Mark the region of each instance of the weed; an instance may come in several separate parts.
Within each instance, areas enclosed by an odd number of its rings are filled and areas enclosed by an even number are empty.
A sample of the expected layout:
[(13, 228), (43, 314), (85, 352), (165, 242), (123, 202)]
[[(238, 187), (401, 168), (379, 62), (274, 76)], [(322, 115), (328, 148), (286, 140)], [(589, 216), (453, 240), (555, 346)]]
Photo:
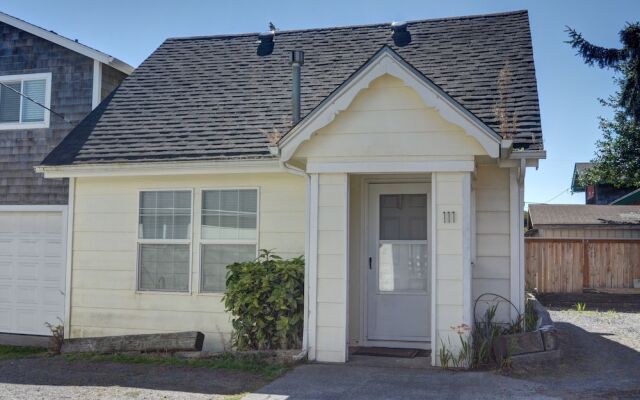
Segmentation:
[(49, 353), (52, 355), (60, 355), (64, 339), (64, 327), (62, 324), (54, 325), (46, 321), (45, 326), (51, 331), (51, 337), (49, 341)]
[(576, 303), (575, 306), (577, 312), (584, 312), (586, 309), (586, 303)]
[(47, 349), (42, 347), (18, 346), (0, 345), (0, 359), (11, 359), (27, 357), (37, 355), (42, 355), (46, 353)]

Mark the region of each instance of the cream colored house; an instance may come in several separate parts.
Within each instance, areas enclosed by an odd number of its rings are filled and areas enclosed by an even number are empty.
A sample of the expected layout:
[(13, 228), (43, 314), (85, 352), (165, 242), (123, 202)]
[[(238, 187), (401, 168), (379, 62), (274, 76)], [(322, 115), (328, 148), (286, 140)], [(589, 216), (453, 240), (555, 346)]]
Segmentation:
[[(218, 350), (227, 345), (231, 326), (221, 302), (226, 264), (255, 257), (259, 248), (270, 249), (285, 257), (306, 255), (306, 302), (304, 348), (312, 361), (347, 362), (349, 345), (431, 349), (434, 365), (441, 340), (456, 338), (451, 326), (473, 323), (473, 300), (485, 291), (501, 294), (523, 309), (524, 287), (522, 213), (525, 170), (544, 158), (527, 12), (501, 14), (340, 28), (279, 32), (261, 35), (256, 45), (256, 34), (168, 39), (37, 168), (49, 178), (70, 178), (68, 286), (65, 332), (70, 337), (195, 330), (205, 332), (205, 347)], [(501, 130), (500, 116), (508, 115), (508, 131)]]

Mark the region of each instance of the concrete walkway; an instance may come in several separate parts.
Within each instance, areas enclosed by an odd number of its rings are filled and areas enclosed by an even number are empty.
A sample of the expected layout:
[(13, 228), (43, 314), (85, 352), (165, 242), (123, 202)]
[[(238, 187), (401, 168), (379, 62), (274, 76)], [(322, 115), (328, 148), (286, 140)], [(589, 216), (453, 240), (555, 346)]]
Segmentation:
[(474, 372), (453, 372), (431, 367), (418, 369), (403, 367), (382, 361), (383, 366), (371, 366), (370, 363), (355, 362), (346, 364), (312, 364), (302, 365), (245, 398), (249, 400), (286, 400), (381, 399), (578, 399), (640, 399), (640, 351), (609, 339), (612, 333), (600, 331), (588, 331), (572, 324), (559, 322), (555, 325), (559, 328), (559, 337), (563, 358), (540, 365), (527, 366), (527, 370), (515, 372), (508, 377), (496, 371)]
[(521, 399), (553, 399), (539, 393), (542, 385), (508, 377), (489, 372), (453, 372), (436, 369), (423, 369), (367, 367), (344, 365), (309, 364), (300, 366), (290, 373), (266, 386), (255, 393), (245, 397), (246, 400), (286, 400), (309, 399), (319, 400), (342, 399), (358, 400), (387, 399), (419, 400), (430, 399), (494, 399), (498, 398)]

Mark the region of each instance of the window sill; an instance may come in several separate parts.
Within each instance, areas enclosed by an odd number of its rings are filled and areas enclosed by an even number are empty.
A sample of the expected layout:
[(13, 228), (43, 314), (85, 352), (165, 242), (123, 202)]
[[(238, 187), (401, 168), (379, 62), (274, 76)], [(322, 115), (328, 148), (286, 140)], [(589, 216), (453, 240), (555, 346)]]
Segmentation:
[(139, 290), (139, 289), (135, 291), (136, 296), (137, 295), (172, 295), (185, 296), (189, 296), (193, 295), (193, 293), (189, 291), (183, 292), (169, 291), (151, 290)]
[(0, 131), (5, 130), (20, 130), (41, 129), (45, 129), (49, 128), (49, 122), (35, 122), (33, 123), (0, 123)]

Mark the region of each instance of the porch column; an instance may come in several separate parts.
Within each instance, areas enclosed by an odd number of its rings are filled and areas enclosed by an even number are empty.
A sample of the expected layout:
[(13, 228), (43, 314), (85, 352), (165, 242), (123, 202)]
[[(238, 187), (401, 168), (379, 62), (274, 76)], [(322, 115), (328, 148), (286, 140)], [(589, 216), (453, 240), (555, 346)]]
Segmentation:
[(439, 365), (439, 353), (442, 343), (454, 352), (460, 348), (459, 336), (450, 327), (463, 324), (472, 325), (471, 274), (471, 172), (439, 172), (432, 174), (433, 221), (432, 231), (432, 280), (432, 326), (431, 341), (433, 365)]
[(348, 287), (348, 233), (349, 197), (348, 175), (343, 173), (322, 174), (311, 174), (310, 225), (310, 249), (309, 254), (310, 272), (309, 359), (325, 362), (346, 362), (348, 357), (347, 333)]

